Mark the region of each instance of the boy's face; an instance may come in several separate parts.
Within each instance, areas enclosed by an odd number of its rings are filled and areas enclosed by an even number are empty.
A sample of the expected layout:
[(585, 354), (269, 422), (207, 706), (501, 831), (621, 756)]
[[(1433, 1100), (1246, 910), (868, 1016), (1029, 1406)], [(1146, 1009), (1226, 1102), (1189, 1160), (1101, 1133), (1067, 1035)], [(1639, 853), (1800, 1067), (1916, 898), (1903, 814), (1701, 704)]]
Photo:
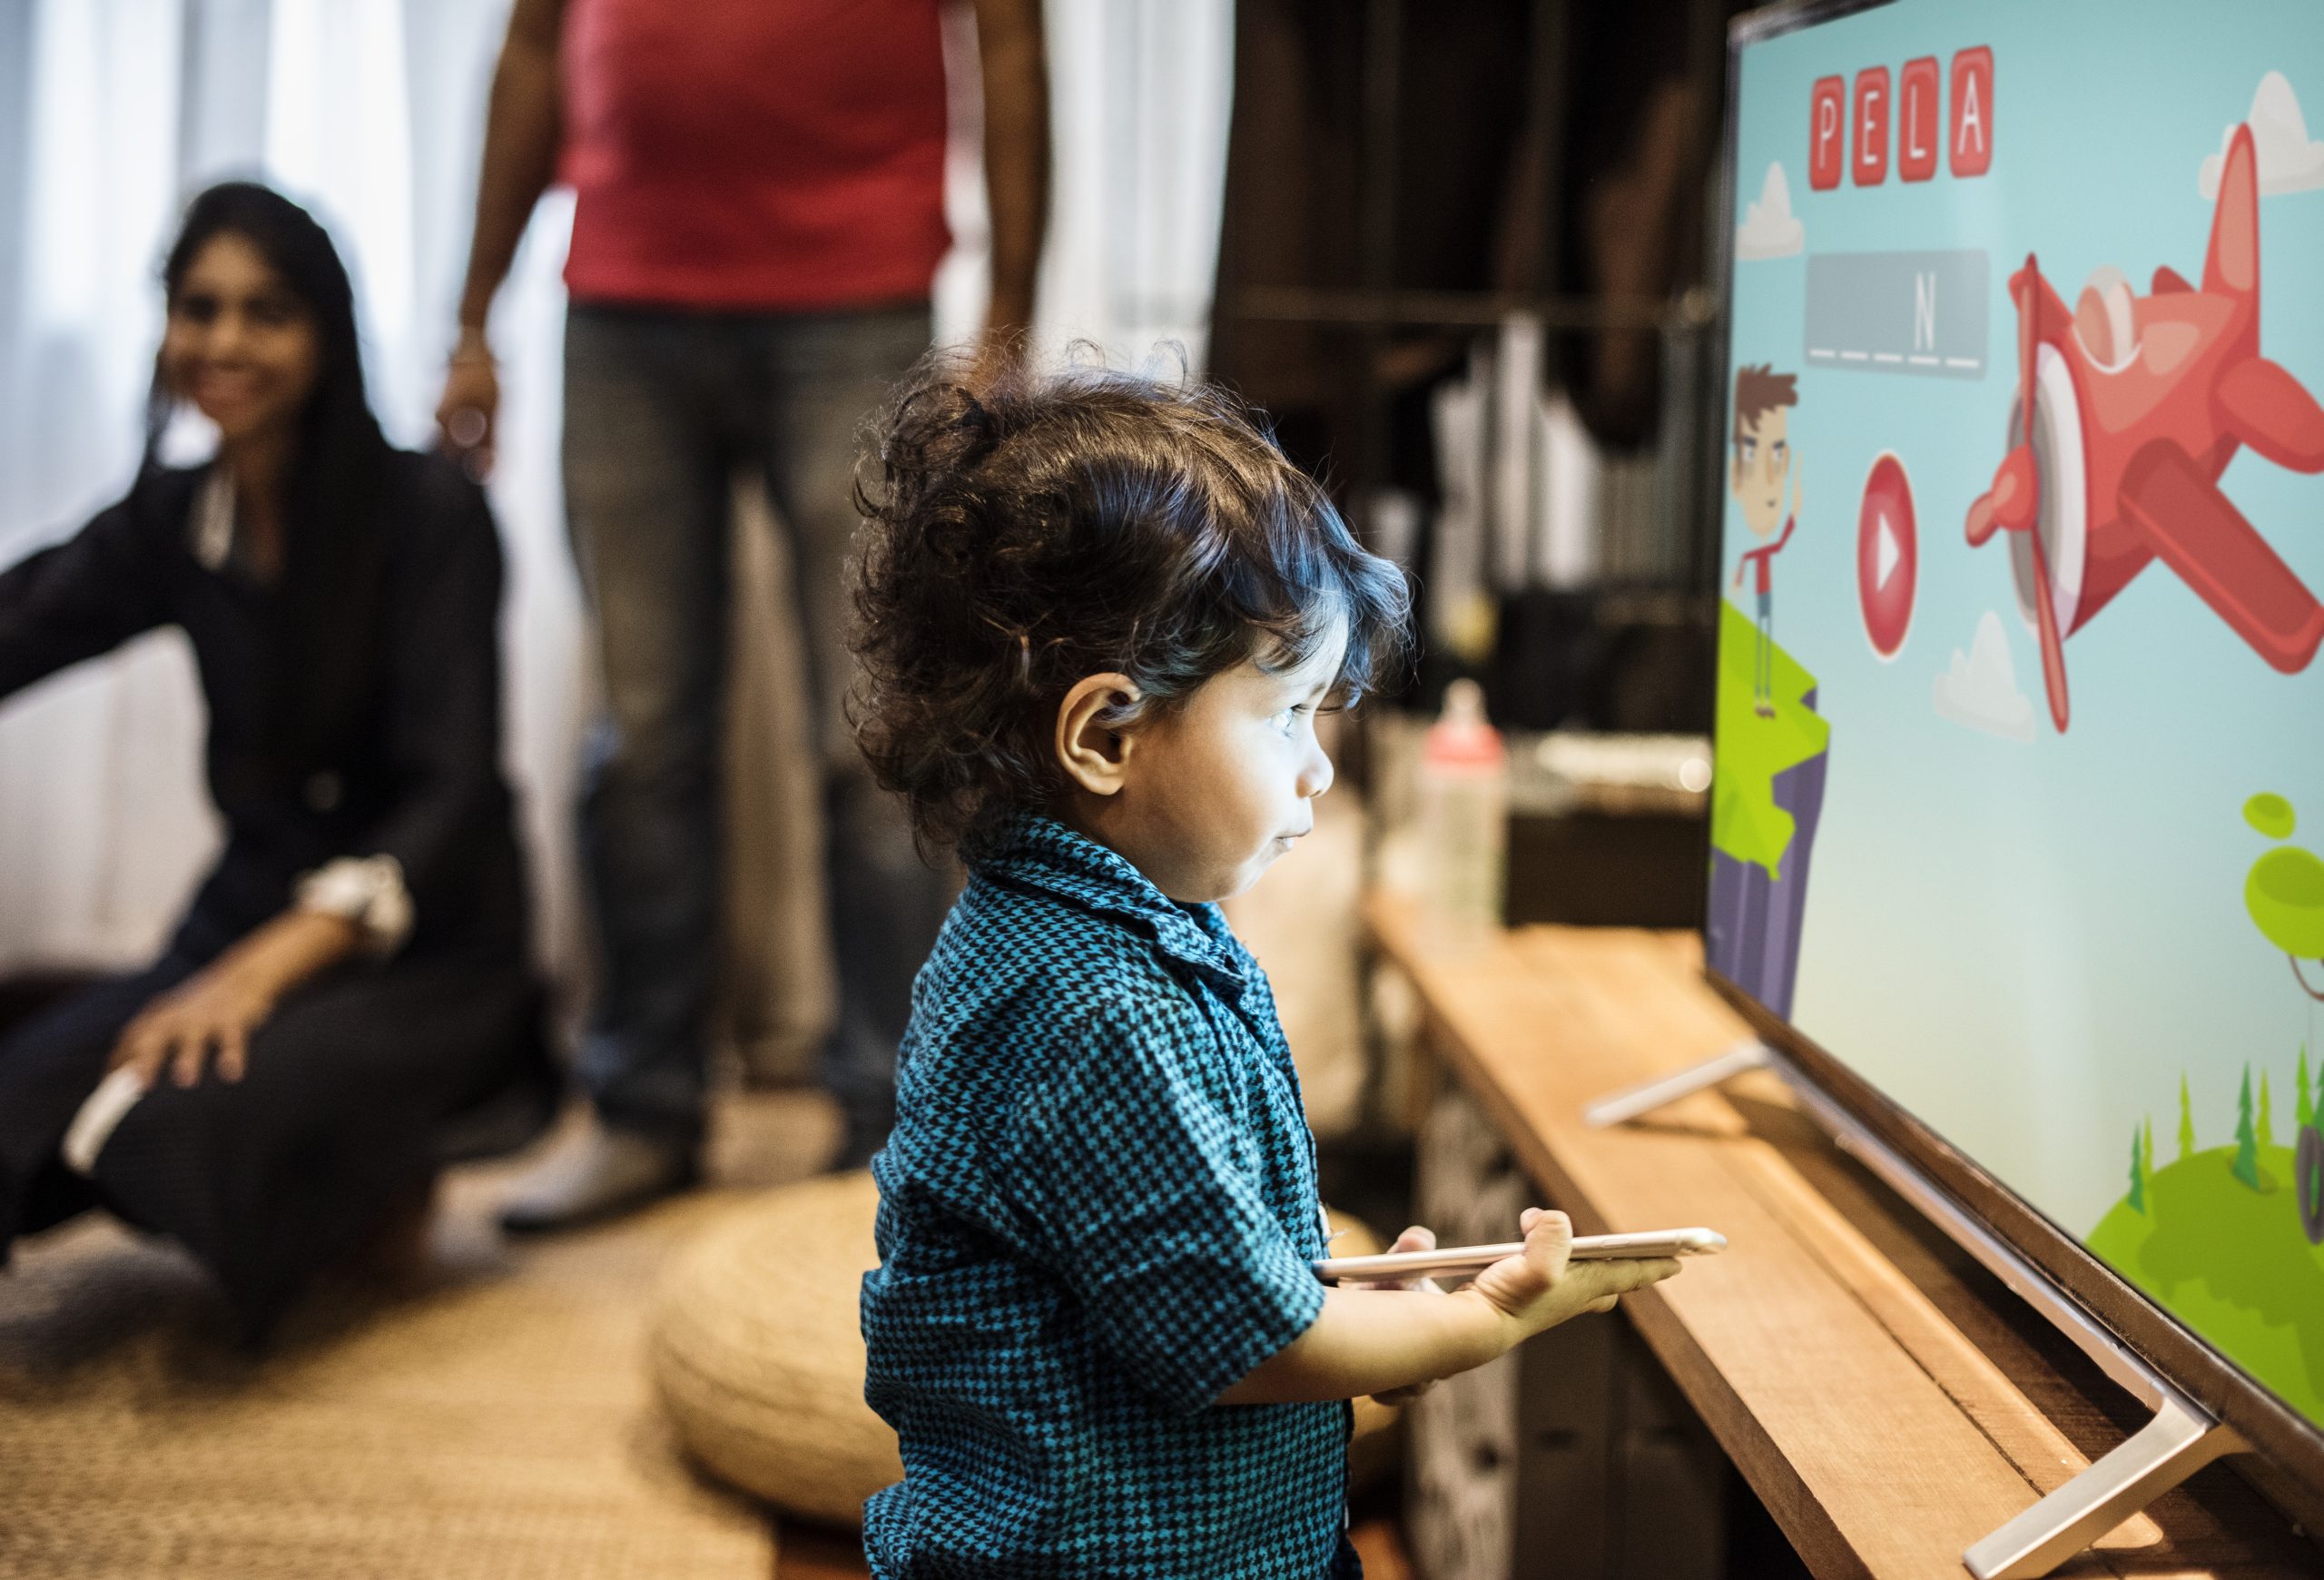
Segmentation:
[(1080, 800), (1089, 831), (1134, 864), (1172, 899), (1185, 903), (1218, 901), (1248, 887), (1315, 823), (1311, 802), (1330, 788), (1334, 771), (1315, 734), (1316, 715), (1338, 673), (1347, 637), (1343, 625), (1296, 670), (1272, 673), (1251, 660), (1205, 683), (1181, 706), (1137, 726), (1128, 737), (1117, 794)]
[(1750, 532), (1763, 539), (1773, 535), (1783, 522), (1786, 485), (1791, 463), (1786, 408), (1775, 405), (1760, 414), (1757, 420), (1740, 423), (1731, 467), (1730, 489), (1740, 506)]

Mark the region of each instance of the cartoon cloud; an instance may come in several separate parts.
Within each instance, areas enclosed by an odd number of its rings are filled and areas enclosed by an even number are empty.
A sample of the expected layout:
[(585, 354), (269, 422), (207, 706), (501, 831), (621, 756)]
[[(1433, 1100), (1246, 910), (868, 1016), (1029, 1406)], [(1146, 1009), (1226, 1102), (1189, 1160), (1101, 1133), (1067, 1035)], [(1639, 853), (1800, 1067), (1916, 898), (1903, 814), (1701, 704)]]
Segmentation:
[[(2299, 98), (2283, 73), (2271, 70), (2263, 76), (2254, 94), (2247, 120), (2253, 133), (2258, 159), (2258, 188), (2262, 196), (2324, 188), (2324, 142), (2310, 141)], [(2200, 169), (2199, 188), (2204, 201), (2216, 201), (2226, 153), (2238, 127), (2230, 124), (2222, 134), (2221, 152), (2206, 159)]]
[(1934, 701), (1938, 715), (1959, 724), (2011, 740), (2032, 742), (2035, 733), (2034, 706), (2018, 687), (2009, 647), (2000, 617), (1989, 608), (1982, 615), (1969, 652), (1954, 651), (1948, 670), (1935, 678)]
[(1746, 217), (1736, 234), (1736, 255), (1738, 261), (1764, 261), (1798, 254), (1804, 245), (1804, 227), (1791, 211), (1787, 181), (1780, 161), (1768, 165), (1758, 199), (1748, 205)]

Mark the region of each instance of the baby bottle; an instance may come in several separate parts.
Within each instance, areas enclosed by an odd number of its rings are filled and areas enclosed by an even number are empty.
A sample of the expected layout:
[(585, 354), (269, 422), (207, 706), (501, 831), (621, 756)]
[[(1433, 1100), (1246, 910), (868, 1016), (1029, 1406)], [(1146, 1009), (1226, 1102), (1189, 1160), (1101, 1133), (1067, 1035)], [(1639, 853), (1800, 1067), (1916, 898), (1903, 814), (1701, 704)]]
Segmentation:
[(1446, 687), (1441, 716), (1426, 732), (1421, 756), (1419, 817), (1426, 859), (1422, 893), (1432, 938), (1451, 946), (1481, 947), (1502, 923), (1508, 766), (1502, 737), (1486, 718), (1482, 690), (1474, 680), (1458, 679)]

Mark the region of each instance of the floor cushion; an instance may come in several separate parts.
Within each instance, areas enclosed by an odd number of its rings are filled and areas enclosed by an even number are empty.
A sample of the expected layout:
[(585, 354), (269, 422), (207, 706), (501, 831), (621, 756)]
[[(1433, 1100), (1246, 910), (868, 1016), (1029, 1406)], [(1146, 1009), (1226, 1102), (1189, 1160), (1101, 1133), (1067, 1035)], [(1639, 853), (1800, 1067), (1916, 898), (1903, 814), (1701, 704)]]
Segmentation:
[[(690, 1454), (713, 1473), (796, 1516), (852, 1525), (868, 1496), (903, 1476), (893, 1434), (862, 1399), (866, 1355), (857, 1316), (861, 1279), (877, 1262), (873, 1231), (878, 1193), (870, 1173), (858, 1170), (775, 1189), (738, 1207), (674, 1259), (660, 1291), (650, 1331), (651, 1369), (661, 1399)], [(1358, 1400), (1351, 1478), (1360, 1482), (1383, 1472), (1393, 1460), (1384, 1432), (1397, 1412)], [(1334, 1255), (1367, 1254), (1379, 1249), (1377, 1236), (1347, 1218), (1334, 1214)]]

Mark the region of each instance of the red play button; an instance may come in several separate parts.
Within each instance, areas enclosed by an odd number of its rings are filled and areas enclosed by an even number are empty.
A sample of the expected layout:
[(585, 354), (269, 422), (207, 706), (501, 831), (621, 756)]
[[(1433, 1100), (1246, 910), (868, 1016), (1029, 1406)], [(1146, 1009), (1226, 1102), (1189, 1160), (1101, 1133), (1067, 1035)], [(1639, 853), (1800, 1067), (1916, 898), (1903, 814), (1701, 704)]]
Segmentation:
[(1917, 582), (1917, 539), (1914, 505), (1906, 473), (1896, 454), (1884, 452), (1874, 463), (1865, 487), (1858, 521), (1857, 570), (1860, 604), (1867, 637), (1881, 659), (1893, 659), (1905, 642), (1911, 624)]

